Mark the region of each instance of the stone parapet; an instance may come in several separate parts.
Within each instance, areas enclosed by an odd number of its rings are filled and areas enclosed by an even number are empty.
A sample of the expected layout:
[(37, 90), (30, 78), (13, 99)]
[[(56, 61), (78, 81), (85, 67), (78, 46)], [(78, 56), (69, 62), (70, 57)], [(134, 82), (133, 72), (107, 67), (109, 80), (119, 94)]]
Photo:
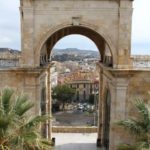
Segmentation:
[(96, 133), (97, 131), (97, 127), (89, 127), (75, 126), (77, 127), (71, 126), (53, 126), (52, 128), (52, 132), (57, 133)]
[(133, 66), (133, 68), (150, 68), (150, 55), (135, 55), (131, 57)]
[(11, 67), (15, 67), (19, 66), (19, 61), (21, 52), (19, 51), (14, 50), (5, 48), (0, 48), (0, 68)]

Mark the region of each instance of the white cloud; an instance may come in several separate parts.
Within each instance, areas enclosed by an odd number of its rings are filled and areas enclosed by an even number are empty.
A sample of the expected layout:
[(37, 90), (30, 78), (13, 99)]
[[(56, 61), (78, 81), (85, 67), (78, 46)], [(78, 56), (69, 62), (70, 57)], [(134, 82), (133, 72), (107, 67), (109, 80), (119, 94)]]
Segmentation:
[(12, 41), (10, 38), (6, 37), (1, 37), (0, 35), (0, 40), (1, 38), (0, 43), (1, 44), (3, 44), (1, 45), (11, 43)]
[(0, 0), (0, 47), (7, 47), (16, 49), (20, 49), (20, 25), (19, 8), (19, 4), (20, 0)]
[[(20, 23), (19, 8), (19, 4), (20, 0), (0, 0), (0, 33), (1, 37), (4, 37), (2, 41), (2, 38), (1, 38), (0, 47), (4, 46), (7, 47), (18, 49), (20, 49)], [(150, 54), (150, 8), (149, 10), (150, 4), (150, 0), (135, 0), (134, 3), (133, 19), (132, 32), (132, 51), (133, 53), (137, 52), (142, 53), (144, 49)], [(95, 46), (89, 42), (80, 37), (76, 38), (69, 38), (65, 40), (61, 43), (62, 44), (58, 43), (59, 47), (67, 47), (65, 46), (70, 47), (80, 46), (81, 48), (88, 49), (95, 49)], [(10, 40), (11, 42), (8, 41)]]
[(134, 3), (133, 20), (133, 32), (132, 36), (134, 44), (135, 43), (148, 42), (150, 43), (150, 7), (149, 9), (150, 5), (150, 1), (148, 0), (135, 0)]
[(68, 47), (81, 49), (92, 50), (98, 50), (94, 42), (90, 40), (90, 39), (86, 37), (81, 35), (73, 34), (74, 35), (70, 35), (63, 38), (59, 41), (56, 43), (55, 48), (68, 48)]
[(150, 54), (150, 11), (149, 7), (150, 5), (150, 1), (148, 0), (135, 0), (134, 3), (133, 19), (132, 28), (132, 54)]

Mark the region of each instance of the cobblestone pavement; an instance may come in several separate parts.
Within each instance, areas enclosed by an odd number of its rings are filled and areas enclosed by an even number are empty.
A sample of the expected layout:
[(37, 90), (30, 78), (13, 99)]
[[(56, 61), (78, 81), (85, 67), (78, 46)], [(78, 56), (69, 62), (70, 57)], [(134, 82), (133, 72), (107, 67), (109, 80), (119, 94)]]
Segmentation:
[(55, 137), (56, 139), (56, 145), (54, 149), (55, 150), (103, 150), (101, 149), (96, 147), (96, 145), (97, 133), (89, 133), (91, 134), (83, 133), (53, 133), (52, 137)]

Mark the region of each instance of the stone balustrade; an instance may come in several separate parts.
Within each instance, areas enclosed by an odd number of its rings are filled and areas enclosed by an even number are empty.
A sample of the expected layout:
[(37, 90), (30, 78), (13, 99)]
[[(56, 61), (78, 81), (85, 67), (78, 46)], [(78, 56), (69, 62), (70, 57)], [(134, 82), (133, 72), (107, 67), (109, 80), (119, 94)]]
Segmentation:
[(10, 49), (2, 49), (1, 47), (0, 52), (0, 68), (15, 67), (19, 66), (19, 60), (21, 52), (12, 50)]
[(150, 68), (150, 55), (135, 55), (131, 57), (133, 64), (133, 68), (138, 68), (136, 69), (141, 68)]

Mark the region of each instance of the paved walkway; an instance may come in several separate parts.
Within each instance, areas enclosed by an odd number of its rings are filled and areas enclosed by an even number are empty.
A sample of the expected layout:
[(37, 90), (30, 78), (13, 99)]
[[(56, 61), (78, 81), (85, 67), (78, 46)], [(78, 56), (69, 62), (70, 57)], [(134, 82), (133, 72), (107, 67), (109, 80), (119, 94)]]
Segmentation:
[(83, 134), (85, 133), (53, 133), (53, 137), (57, 138), (56, 139), (56, 145), (54, 149), (55, 150), (101, 150), (101, 149), (96, 147), (96, 145), (97, 133)]

